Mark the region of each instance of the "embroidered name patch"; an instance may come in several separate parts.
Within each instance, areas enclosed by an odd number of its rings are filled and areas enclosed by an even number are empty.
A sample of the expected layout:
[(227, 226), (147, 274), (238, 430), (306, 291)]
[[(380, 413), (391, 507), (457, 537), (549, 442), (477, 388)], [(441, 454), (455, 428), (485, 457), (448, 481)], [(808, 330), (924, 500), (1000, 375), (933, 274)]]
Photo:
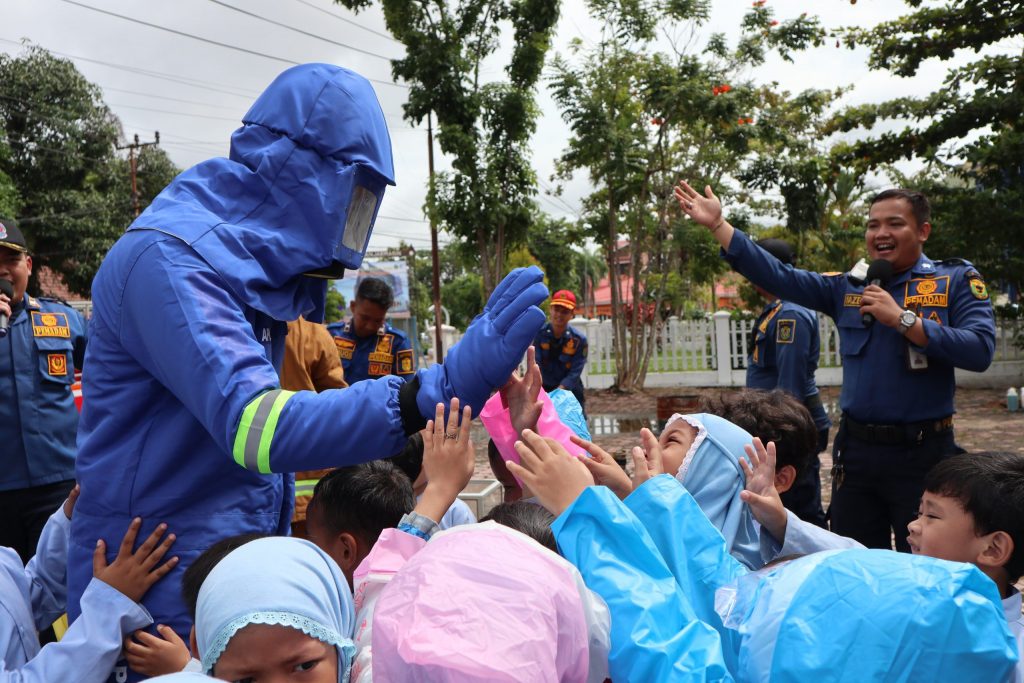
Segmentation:
[(370, 353), (368, 357), (369, 361), (379, 363), (385, 363), (389, 365), (393, 362), (393, 355), (389, 353), (377, 351), (377, 352)]
[(948, 307), (948, 300), (949, 276), (943, 276), (934, 278), (912, 279), (906, 284), (904, 302), (905, 307), (916, 305), (922, 307)]
[(32, 321), (33, 335), (37, 337), (47, 337), (70, 338), (70, 330), (68, 320), (65, 313), (55, 312), (40, 312), (32, 311)]
[(352, 358), (355, 345), (355, 342), (351, 340), (335, 337), (334, 340), (336, 346), (339, 352), (339, 356), (343, 359), (349, 360)]
[(48, 365), (48, 373), (52, 376), (67, 376), (67, 362), (66, 355), (62, 353), (55, 353), (47, 355)]
[(859, 308), (861, 306), (862, 294), (846, 294), (844, 298), (844, 307), (855, 307)]

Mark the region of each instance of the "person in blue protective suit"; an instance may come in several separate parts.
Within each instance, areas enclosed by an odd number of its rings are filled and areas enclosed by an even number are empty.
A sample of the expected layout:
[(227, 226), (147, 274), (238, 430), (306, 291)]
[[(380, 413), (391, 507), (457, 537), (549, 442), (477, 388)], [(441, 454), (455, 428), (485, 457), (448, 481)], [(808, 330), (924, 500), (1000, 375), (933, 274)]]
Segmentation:
[(843, 359), (842, 419), (833, 447), (833, 493), (830, 511), (831, 530), (855, 539), (869, 547), (888, 548), (894, 533), (897, 550), (910, 551), (902, 531), (915, 515), (926, 472), (941, 459), (960, 451), (953, 434), (955, 367), (982, 372), (992, 362), (995, 339), (994, 317), (986, 287), (976, 268), (961, 259), (934, 261), (922, 252), (931, 231), (930, 208), (925, 195), (907, 190), (887, 190), (873, 197), (865, 236), (868, 255), (874, 260), (888, 261), (893, 275), (887, 282), (866, 282), (856, 274), (815, 274), (782, 264), (723, 219), (721, 205), (708, 186), (703, 197), (682, 181), (675, 192), (685, 214), (711, 230), (729, 263), (749, 280), (783, 298), (829, 315), (837, 322)]
[(517, 446), (523, 465), (509, 464), (557, 518), (552, 527), (561, 553), (580, 570), (588, 586), (605, 600), (612, 615), (610, 674), (613, 680), (771, 681), (848, 680), (1007, 680), (1017, 660), (1016, 645), (1003, 617), (995, 584), (972, 565), (878, 550), (853, 550), (818, 553), (750, 573), (729, 556), (723, 539), (684, 487), (671, 477), (661, 476), (658, 459), (638, 461), (637, 488), (622, 502), (607, 488), (593, 486), (586, 467), (553, 448), (535, 433), (527, 432)]
[(0, 280), (10, 287), (6, 291), (0, 283), (0, 316), (6, 320), (0, 325), (0, 444), (0, 535), (0, 546), (15, 548), (24, 564), (30, 560), (50, 513), (65, 499), (74, 485), (75, 437), (79, 418), (71, 388), (76, 368), (82, 369), (86, 343), (86, 324), (77, 311), (60, 301), (29, 296), (26, 291), (33, 263), (24, 234), (13, 221), (0, 217)]
[(416, 368), (414, 352), (408, 337), (401, 331), (386, 323), (386, 313), (393, 303), (394, 295), (389, 285), (379, 278), (363, 278), (358, 284), (354, 299), (351, 303), (352, 318), (348, 321), (330, 324), (326, 327), (334, 339), (344, 370), (346, 380), (350, 383), (392, 375), (408, 379), (414, 376)]
[(493, 389), (505, 383), (545, 318), (538, 306), (548, 295), (538, 268), (515, 269), (496, 288), (486, 306), (442, 363), (420, 371), (409, 383), (393, 376), (339, 390), (289, 392), (281, 389), (278, 374), (287, 323), (300, 315), (319, 322), (326, 298), (326, 280), (360, 264), (385, 187), (393, 182), (392, 151), (383, 113), (368, 80), (348, 70), (326, 64), (306, 64), (284, 71), (256, 101), (233, 136), (229, 157), (208, 160), (182, 173), (160, 194), (110, 250), (93, 282), (93, 338), (85, 358), (89, 371), (79, 437), (77, 473), (83, 492), (72, 526), (69, 575), (69, 617), (77, 616), (95, 538), (109, 537), (136, 515), (152, 523), (167, 521), (179, 535), (180, 564), (171, 580), (157, 585), (144, 602), (156, 621), (187, 637), (191, 622), (176, 588), (183, 569), (216, 540), (241, 533), (287, 534), (293, 501), (291, 472), (352, 464), (400, 451), (409, 435), (422, 428), (435, 405), (456, 395), (477, 413)]
[(572, 392), (581, 406), (585, 408), (585, 396), (581, 376), (586, 364), (588, 350), (587, 337), (569, 324), (576, 308), (576, 296), (568, 290), (559, 290), (552, 295), (550, 306), (550, 322), (539, 331), (534, 342), (538, 364), (541, 370), (543, 381), (543, 388), (549, 393), (557, 389), (564, 389)]
[[(801, 518), (823, 527), (827, 526), (821, 502), (820, 463), (818, 454), (827, 447), (831, 422), (827, 415), (821, 400), (815, 379), (820, 351), (820, 339), (817, 316), (814, 312), (789, 301), (783, 301), (766, 290), (755, 285), (758, 292), (768, 302), (755, 322), (747, 361), (746, 384), (748, 388), (770, 390), (778, 388), (787, 391), (807, 407), (818, 429), (817, 451), (792, 487), (783, 497), (785, 504)], [(762, 239), (756, 243), (784, 264), (795, 265), (795, 255), (790, 244), (782, 239)]]

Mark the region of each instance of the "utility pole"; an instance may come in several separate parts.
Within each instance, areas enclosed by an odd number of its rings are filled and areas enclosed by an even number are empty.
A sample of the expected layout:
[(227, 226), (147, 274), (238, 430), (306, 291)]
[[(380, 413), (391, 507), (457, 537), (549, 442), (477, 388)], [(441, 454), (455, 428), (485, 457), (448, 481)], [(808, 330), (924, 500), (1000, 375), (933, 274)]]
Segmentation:
[(435, 223), (433, 205), (435, 187), (434, 182), (434, 158), (433, 151), (432, 118), (431, 112), (428, 111), (427, 117), (428, 125), (428, 155), (429, 177), (428, 187), (429, 197), (429, 219), (431, 235), (432, 275), (432, 293), (434, 312), (435, 338), (436, 351), (435, 358), (438, 363), (442, 362), (444, 349), (443, 350), (439, 265), (438, 237), (437, 228)]
[(117, 146), (117, 149), (128, 149), (130, 166), (132, 203), (135, 217), (138, 217), (140, 213), (139, 198), (136, 176), (137, 166), (136, 150), (149, 146), (155, 146), (159, 144), (160, 140), (160, 135), (157, 130), (155, 133), (155, 140), (151, 142), (141, 143), (138, 134), (135, 134), (133, 143), (123, 146)]

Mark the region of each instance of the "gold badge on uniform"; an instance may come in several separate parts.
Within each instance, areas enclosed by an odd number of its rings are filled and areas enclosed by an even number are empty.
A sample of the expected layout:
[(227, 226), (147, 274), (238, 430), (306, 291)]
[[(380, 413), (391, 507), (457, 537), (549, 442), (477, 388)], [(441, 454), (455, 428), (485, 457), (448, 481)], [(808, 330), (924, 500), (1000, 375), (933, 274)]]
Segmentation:
[(48, 368), (48, 373), (52, 376), (67, 376), (68, 372), (66, 355), (62, 353), (47, 354)]
[(36, 337), (45, 337), (70, 338), (70, 331), (67, 314), (59, 312), (42, 312), (32, 311), (32, 321), (33, 335)]
[(562, 350), (563, 354), (571, 355), (575, 353), (577, 347), (577, 343), (575, 339), (571, 339), (565, 343)]
[(780, 319), (777, 324), (776, 342), (782, 344), (788, 344), (793, 343), (795, 336), (795, 319)]
[(398, 366), (398, 375), (404, 375), (410, 374), (414, 372), (413, 364), (413, 349), (404, 349), (397, 352)]

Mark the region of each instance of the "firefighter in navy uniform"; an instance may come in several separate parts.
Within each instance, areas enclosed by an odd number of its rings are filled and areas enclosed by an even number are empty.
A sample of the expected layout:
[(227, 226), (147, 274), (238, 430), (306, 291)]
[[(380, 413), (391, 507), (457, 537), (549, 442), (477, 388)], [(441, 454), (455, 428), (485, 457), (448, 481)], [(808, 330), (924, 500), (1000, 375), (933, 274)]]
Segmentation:
[(568, 324), (576, 308), (576, 296), (569, 290), (559, 290), (552, 295), (550, 306), (550, 321), (540, 330), (534, 341), (537, 363), (541, 369), (543, 388), (548, 392), (561, 388), (572, 392), (582, 407), (586, 405), (581, 375), (586, 364), (588, 349), (586, 336)]
[(389, 375), (395, 375), (407, 380), (414, 376), (416, 368), (414, 353), (407, 335), (386, 323), (386, 313), (393, 303), (393, 292), (385, 281), (375, 278), (365, 278), (359, 282), (354, 300), (351, 304), (352, 317), (349, 321), (330, 324), (326, 327), (333, 337), (344, 369), (345, 380), (351, 384), (368, 379), (376, 379)]
[[(770, 390), (778, 388), (786, 391), (806, 406), (818, 430), (817, 450), (809, 456), (808, 464), (789, 490), (781, 494), (784, 505), (802, 519), (823, 527), (827, 526), (821, 502), (819, 453), (827, 447), (829, 431), (832, 424), (824, 409), (815, 380), (820, 350), (820, 339), (817, 316), (814, 312), (791, 302), (781, 300), (766, 290), (755, 286), (758, 291), (768, 302), (755, 322), (747, 363), (746, 384), (748, 388)], [(785, 264), (794, 264), (795, 258), (791, 245), (782, 239), (763, 239), (756, 243)]]
[[(985, 283), (976, 269), (964, 259), (931, 260), (922, 251), (931, 231), (929, 200), (919, 192), (901, 189), (886, 190), (872, 198), (865, 236), (868, 258), (890, 261), (893, 274), (888, 283), (870, 284), (851, 274), (822, 275), (785, 266), (724, 220), (720, 203), (708, 187), (702, 196), (682, 181), (675, 191), (684, 213), (711, 230), (733, 268), (755, 283), (785, 299), (832, 316), (837, 325), (843, 359), (842, 420), (833, 445), (833, 496), (829, 515), (832, 531), (855, 539), (869, 547), (888, 548), (894, 536), (897, 550), (908, 551), (907, 524), (916, 518), (925, 474), (937, 461), (962, 451), (955, 442), (953, 428), (955, 367), (982, 373), (993, 360), (995, 341), (994, 316)], [(863, 316), (870, 312), (873, 322), (865, 326)]]
[(41, 530), (50, 516), (73, 489), (78, 418), (71, 387), (76, 368), (82, 368), (86, 342), (86, 325), (80, 314), (62, 301), (28, 295), (25, 290), (33, 266), (24, 235), (13, 221), (0, 217), (0, 279), (11, 283), (12, 296), (0, 293), (0, 314), (8, 317), (8, 325), (0, 331), (0, 504), (0, 545), (14, 548), (26, 563), (34, 555)]

